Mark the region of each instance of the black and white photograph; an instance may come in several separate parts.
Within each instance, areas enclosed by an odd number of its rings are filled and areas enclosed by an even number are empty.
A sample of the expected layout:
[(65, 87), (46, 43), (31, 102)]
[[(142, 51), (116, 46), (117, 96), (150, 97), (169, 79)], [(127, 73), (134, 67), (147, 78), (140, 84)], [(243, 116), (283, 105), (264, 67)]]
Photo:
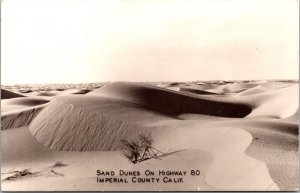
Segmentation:
[(1, 0), (1, 191), (295, 191), (299, 189), (299, 0)]

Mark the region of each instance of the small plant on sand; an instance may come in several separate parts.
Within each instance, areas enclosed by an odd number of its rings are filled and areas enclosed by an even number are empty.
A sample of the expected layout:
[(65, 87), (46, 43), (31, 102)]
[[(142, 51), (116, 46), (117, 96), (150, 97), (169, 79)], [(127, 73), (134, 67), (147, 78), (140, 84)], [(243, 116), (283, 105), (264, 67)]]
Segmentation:
[(160, 157), (165, 155), (166, 154), (152, 146), (153, 140), (150, 134), (146, 135), (139, 135), (138, 139), (130, 141), (126, 140), (125, 139), (121, 140), (123, 155), (134, 164), (150, 159), (154, 158), (156, 159), (160, 159)]
[(55, 171), (54, 168), (67, 166), (68, 165), (63, 163), (59, 161), (55, 163), (55, 164), (48, 167), (44, 169), (39, 171), (31, 172), (31, 169), (15, 170), (10, 172), (2, 173), (0, 174), (3, 175), (9, 175), (9, 176), (4, 178), (2, 181), (9, 181), (16, 180), (29, 176), (35, 176), (42, 175), (46, 173), (51, 174), (56, 176), (60, 176), (63, 177), (64, 175), (60, 173)]

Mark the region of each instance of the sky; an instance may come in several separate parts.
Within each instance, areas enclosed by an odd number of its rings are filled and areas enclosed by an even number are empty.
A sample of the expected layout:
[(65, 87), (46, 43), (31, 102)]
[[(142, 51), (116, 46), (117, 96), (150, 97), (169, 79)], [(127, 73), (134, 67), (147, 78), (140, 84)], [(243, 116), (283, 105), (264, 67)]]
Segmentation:
[(1, 12), (1, 85), (15, 84), (60, 83), (80, 83), (110, 81), (182, 81), (207, 80), (294, 79), (298, 79), (299, 47), (299, 0), (293, 0), (147, 0), (2, 0)]

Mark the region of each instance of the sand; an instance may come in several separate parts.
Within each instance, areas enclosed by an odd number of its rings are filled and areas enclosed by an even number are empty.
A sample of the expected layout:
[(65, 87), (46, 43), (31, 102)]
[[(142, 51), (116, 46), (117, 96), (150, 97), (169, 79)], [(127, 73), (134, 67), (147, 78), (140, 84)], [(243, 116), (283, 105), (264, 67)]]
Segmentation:
[(1, 129), (3, 130), (11, 128), (22, 127), (20, 126), (28, 125), (39, 112), (46, 106), (49, 101), (40, 97), (34, 97), (31, 96), (27, 97), (14, 98), (6, 99), (2, 99), (1, 102)]
[(7, 99), (21, 97), (25, 97), (22, 95), (8, 90), (2, 89), (1, 89), (1, 99)]
[[(42, 170), (59, 161), (67, 165), (54, 170), (64, 176), (47, 172), (36, 176), (29, 176), (15, 181), (2, 181), (2, 190), (6, 191), (25, 190), (71, 190), (75, 191), (86, 190), (94, 191), (105, 190), (243, 190), (251, 191), (258, 190), (298, 190), (298, 83), (292, 82), (265, 81), (261, 82), (236, 82), (211, 84), (170, 84), (169, 87), (179, 87), (178, 91), (167, 89), (168, 84), (158, 87), (139, 83), (115, 82), (89, 92), (75, 95), (73, 93), (54, 96), (49, 103), (39, 104), (31, 101), (27, 107), (13, 109), (2, 113), (1, 147), (2, 151), (2, 172), (7, 172), (12, 170), (29, 168), (33, 171)], [(183, 179), (185, 183), (146, 183), (110, 184), (96, 183), (96, 169), (117, 171), (121, 169), (128, 171), (138, 170), (142, 172), (148, 169), (155, 172), (154, 177), (158, 177), (158, 170), (180, 170), (185, 171), (200, 170), (201, 174), (197, 176), (186, 175)], [(122, 155), (120, 140), (125, 139), (131, 140), (137, 138), (139, 134), (151, 134), (154, 140), (153, 147), (170, 154), (160, 159), (151, 159), (134, 165)], [(2, 105), (20, 105), (12, 101)], [(224, 87), (229, 88), (230, 92), (223, 93)], [(0, 178), (5, 179), (8, 174), (2, 174)]]

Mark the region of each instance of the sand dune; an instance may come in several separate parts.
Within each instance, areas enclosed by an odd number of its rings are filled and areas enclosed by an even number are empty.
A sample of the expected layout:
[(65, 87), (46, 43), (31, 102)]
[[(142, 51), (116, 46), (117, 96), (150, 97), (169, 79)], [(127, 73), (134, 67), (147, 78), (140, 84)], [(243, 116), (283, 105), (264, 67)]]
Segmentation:
[(216, 93), (224, 93), (224, 89), (226, 89), (231, 93), (237, 93), (242, 92), (251, 88), (253, 88), (257, 86), (259, 84), (253, 83), (247, 83), (243, 84), (237, 83), (227, 83), (229, 84), (220, 85), (213, 87), (215, 88), (206, 89), (206, 91)]
[(49, 100), (44, 99), (35, 97), (19, 97), (21, 98), (17, 98), (5, 99), (1, 100), (1, 128), (2, 130), (28, 125), (33, 119), (49, 101)]
[(180, 88), (180, 91), (185, 92), (196, 94), (203, 95), (209, 95), (213, 94), (211, 95), (216, 95), (216, 93), (206, 91), (197, 89), (189, 88)]
[(293, 122), (291, 123), (299, 124), (299, 107), (296, 112), (292, 115), (291, 116), (286, 118), (285, 120), (288, 122)]
[(24, 94), (28, 93), (32, 93), (34, 91), (30, 89), (22, 89), (18, 91), (21, 93), (26, 93)]
[(186, 87), (196, 89), (202, 90), (206, 91), (218, 88), (220, 87), (220, 85), (214, 84), (200, 84), (195, 85), (188, 85), (190, 86), (185, 85), (180, 87)]
[(252, 110), (246, 105), (235, 103), (231, 103), (223, 101), (217, 99), (213, 100), (205, 98), (199, 98), (196, 96), (189, 95), (181, 93), (175, 92), (165, 89), (152, 86), (135, 83), (120, 82), (116, 82), (108, 85), (99, 89), (97, 89), (87, 94), (88, 95), (95, 95), (129, 102), (141, 105), (145, 108), (154, 111), (172, 116), (174, 116), (185, 113), (191, 113), (212, 115), (216, 116), (233, 117), (244, 117), (248, 115)]
[[(65, 177), (42, 176), (2, 183), (3, 190), (35, 190), (88, 190), (92, 191), (103, 190), (141, 190), (245, 190), (249, 191), (262, 190), (294, 190), (298, 188), (298, 104), (298, 84), (286, 82), (265, 82), (254, 81), (245, 83), (230, 82), (193, 85), (184, 83), (168, 85), (164, 83), (164, 87), (176, 87), (182, 90), (180, 92), (138, 83), (116, 82), (87, 93), (76, 95), (70, 90), (58, 92), (49, 103), (35, 106), (39, 101), (30, 102), (26, 108), (2, 113), (2, 136), (1, 145), (3, 150), (2, 169), (7, 171), (13, 168), (29, 168), (36, 169), (46, 167), (59, 160), (68, 165), (58, 170)], [(152, 170), (167, 169), (174, 170), (174, 168), (182, 170), (200, 169), (201, 175), (197, 177), (186, 176), (184, 184), (122, 184), (122, 187), (114, 184), (96, 184), (95, 179), (95, 173), (96, 169), (115, 170)], [(137, 164), (131, 164), (120, 152), (120, 143), (121, 139), (133, 140), (140, 134), (151, 134), (154, 140), (153, 146), (164, 152), (177, 152), (160, 159), (153, 159)], [(26, 101), (12, 100), (4, 103), (14, 105), (25, 105)], [(224, 87), (229, 87), (230, 93), (214, 94), (209, 92), (221, 93)], [(16, 148), (12, 148), (16, 140)]]
[(27, 107), (28, 106), (34, 106), (43, 104), (49, 102), (49, 100), (47, 100), (39, 98), (27, 97), (23, 97), (25, 98), (16, 98), (1, 100), (1, 104), (4, 105), (18, 105)]
[(166, 89), (179, 92), (180, 91), (180, 87), (174, 87), (170, 86), (172, 87), (165, 87)]
[[(168, 117), (175, 120), (177, 119), (176, 115), (187, 113), (196, 113), (212, 115), (233, 116), (238, 116), (243, 115), (244, 111), (249, 110), (246, 106), (217, 101), (212, 101), (172, 92), (167, 90), (140, 84), (124, 83), (117, 82), (91, 92), (83, 96), (65, 96), (56, 98), (50, 102), (48, 106), (34, 119), (30, 126), (30, 129), (35, 137), (43, 144), (53, 149), (60, 150), (92, 151), (95, 150), (117, 150), (121, 138), (130, 138), (134, 137), (133, 132), (136, 136), (140, 133), (154, 128), (145, 127), (145, 123), (140, 124), (135, 120), (139, 117), (157, 120), (166, 119), (163, 117)], [(111, 130), (113, 130), (117, 133), (112, 137)], [(88, 139), (89, 142), (83, 143)], [(47, 116), (51, 113), (51, 117)]]
[(1, 89), (1, 99), (7, 99), (21, 97), (25, 97), (23, 95), (13, 92), (3, 89)]
[[(116, 120), (110, 117), (105, 116), (105, 111), (114, 108), (122, 108), (127, 110), (125, 104), (116, 105), (111, 101), (98, 99), (94, 97), (88, 97), (82, 100), (82, 97), (69, 96), (67, 97), (59, 98), (51, 102), (47, 108), (36, 117), (30, 125), (30, 129), (34, 136), (43, 144), (55, 150), (69, 150), (80, 151), (115, 150), (118, 144), (115, 144), (116, 137), (119, 139), (129, 137), (133, 133), (137, 133), (135, 126), (127, 123)], [(94, 105), (87, 107), (88, 103), (83, 103), (86, 101), (95, 103)], [(112, 136), (111, 131), (114, 130), (119, 131), (114, 135)], [(93, 110), (97, 107), (99, 111)], [(48, 117), (49, 113), (53, 116)]]
[(249, 89), (248, 89), (240, 93), (240, 95), (244, 95), (246, 96), (251, 95), (258, 94), (262, 93), (266, 91), (267, 90), (260, 85), (257, 86)]
[(15, 128), (27, 125), (29, 125), (31, 122), (36, 116), (46, 105), (45, 104), (43, 105), (39, 105), (31, 107), (17, 109), (6, 112), (1, 113), (1, 130), (7, 130), (5, 129)]
[(213, 94), (224, 94), (224, 89), (225, 89), (230, 93), (237, 93), (253, 89), (261, 84), (258, 82), (249, 82), (245, 83), (235, 82), (223, 82), (225, 83), (213, 82), (215, 83), (206, 84), (208, 83), (196, 84), (180, 83), (166, 84), (160, 87), (171, 89), (174, 88), (179, 88), (179, 90), (185, 90), (185, 91), (197, 94), (206, 94), (205, 92)]
[(271, 117), (280, 118), (280, 119), (289, 117), (296, 113), (296, 112), (298, 108), (298, 104), (299, 94), (298, 85), (292, 85), (294, 86), (285, 87), (277, 89), (269, 89), (269, 90), (259, 94), (260, 95), (254, 94), (256, 95), (248, 95), (243, 98), (239, 99), (245, 101), (245, 104), (246, 103), (253, 106), (253, 111), (246, 117)]
[(78, 91), (73, 93), (74, 94), (84, 94), (88, 93), (92, 91), (92, 89), (78, 89)]
[(83, 89), (66, 89), (64, 90), (54, 90), (48, 91), (36, 92), (32, 93), (33, 96), (37, 96), (42, 97), (46, 99), (50, 100), (56, 97), (57, 96), (62, 96), (72, 94), (84, 94), (88, 92)]

